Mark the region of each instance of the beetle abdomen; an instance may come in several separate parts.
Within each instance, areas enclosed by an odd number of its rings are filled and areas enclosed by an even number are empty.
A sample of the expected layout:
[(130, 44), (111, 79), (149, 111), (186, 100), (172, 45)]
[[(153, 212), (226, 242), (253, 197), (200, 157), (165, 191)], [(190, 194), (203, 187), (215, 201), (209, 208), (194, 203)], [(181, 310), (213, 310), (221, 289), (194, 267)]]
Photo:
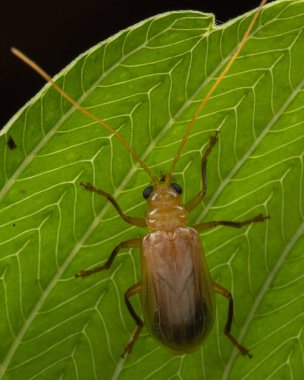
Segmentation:
[(194, 350), (208, 334), (213, 324), (214, 318), (214, 296), (212, 282), (206, 265), (203, 259), (199, 237), (196, 231), (190, 228), (179, 228), (172, 232), (168, 233), (161, 231), (149, 234), (143, 239), (142, 262), (143, 267), (142, 290), (142, 303), (145, 323), (149, 331), (158, 341), (177, 354), (181, 354)]
[(173, 324), (168, 321), (162, 321), (162, 316), (158, 313), (155, 314), (153, 333), (154, 337), (176, 354), (182, 354), (193, 351), (203, 340), (207, 336), (213, 325), (213, 316), (208, 308), (207, 304), (203, 302), (198, 304), (192, 318), (185, 321), (182, 321), (178, 324)]

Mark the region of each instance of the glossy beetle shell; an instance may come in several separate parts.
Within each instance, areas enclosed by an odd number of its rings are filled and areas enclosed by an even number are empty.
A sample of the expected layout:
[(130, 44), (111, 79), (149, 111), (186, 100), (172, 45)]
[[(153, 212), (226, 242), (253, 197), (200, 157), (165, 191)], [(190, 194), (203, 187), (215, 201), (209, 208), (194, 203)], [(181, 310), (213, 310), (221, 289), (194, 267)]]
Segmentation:
[(170, 232), (159, 231), (148, 234), (143, 240), (141, 256), (142, 268), (142, 276), (141, 283), (142, 287), (141, 298), (145, 325), (153, 337), (172, 352), (176, 354), (183, 354), (195, 350), (209, 333), (213, 325), (215, 314), (215, 305), (213, 285), (207, 266), (204, 260), (199, 235), (195, 229), (180, 227)]

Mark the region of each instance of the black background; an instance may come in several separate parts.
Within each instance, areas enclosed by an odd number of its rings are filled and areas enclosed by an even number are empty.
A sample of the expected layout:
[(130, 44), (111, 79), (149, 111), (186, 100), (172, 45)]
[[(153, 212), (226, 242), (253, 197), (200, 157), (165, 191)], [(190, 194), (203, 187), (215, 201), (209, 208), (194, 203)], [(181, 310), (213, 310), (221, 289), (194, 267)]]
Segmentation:
[(217, 23), (224, 22), (258, 6), (260, 0), (169, 0), (144, 0), (140, 2), (132, 0), (54, 0), (48, 2), (33, 0), (1, 0), (0, 5), (0, 91), (1, 96), (0, 117), (0, 129), (15, 112), (41, 88), (44, 83), (39, 77), (10, 53), (10, 47), (15, 46), (35, 60), (47, 71), (53, 76), (73, 59), (93, 45), (107, 38), (113, 34), (137, 22), (154, 15), (171, 10), (192, 9), (216, 14)]

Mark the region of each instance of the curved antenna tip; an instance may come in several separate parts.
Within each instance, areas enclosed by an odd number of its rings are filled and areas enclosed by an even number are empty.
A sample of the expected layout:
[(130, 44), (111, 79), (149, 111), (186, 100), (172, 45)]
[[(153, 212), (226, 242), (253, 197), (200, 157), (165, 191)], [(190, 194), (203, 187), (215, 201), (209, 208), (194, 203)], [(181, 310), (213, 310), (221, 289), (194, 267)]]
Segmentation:
[(93, 120), (113, 134), (122, 144), (126, 149), (136, 160), (150, 177), (155, 184), (159, 182), (158, 181), (146, 164), (143, 161), (120, 134), (109, 125), (98, 117), (93, 114), (87, 109), (82, 106), (73, 98), (68, 94), (59, 86), (53, 80), (50, 75), (46, 72), (32, 60), (29, 58), (18, 49), (14, 47), (11, 47), (11, 52), (15, 55), (21, 60), (29, 66), (42, 77), (53, 86), (55, 90), (59, 93), (71, 104), (81, 112), (86, 115)]

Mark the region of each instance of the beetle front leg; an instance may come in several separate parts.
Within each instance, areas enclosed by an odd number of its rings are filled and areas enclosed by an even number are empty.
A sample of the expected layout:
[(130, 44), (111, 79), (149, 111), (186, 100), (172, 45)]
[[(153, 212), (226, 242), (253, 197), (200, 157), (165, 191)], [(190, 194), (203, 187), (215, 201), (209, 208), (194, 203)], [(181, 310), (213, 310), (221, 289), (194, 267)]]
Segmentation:
[(145, 218), (141, 218), (131, 217), (124, 214), (117, 202), (112, 195), (100, 189), (98, 189), (94, 186), (92, 184), (88, 183), (85, 184), (81, 182), (80, 185), (84, 187), (87, 191), (93, 192), (108, 199), (110, 201), (117, 211), (122, 218), (124, 220), (128, 223), (139, 227), (147, 227), (146, 221)]
[(75, 274), (75, 277), (86, 277), (94, 273), (104, 270), (109, 269), (112, 264), (113, 261), (121, 248), (140, 248), (142, 242), (142, 238), (135, 238), (123, 242), (116, 246), (110, 255), (105, 264), (96, 267), (88, 270), (83, 270), (77, 274)]
[(192, 227), (195, 229), (199, 232), (201, 232), (208, 229), (214, 228), (220, 225), (232, 227), (236, 228), (240, 228), (246, 225), (252, 224), (253, 223), (262, 222), (271, 217), (267, 216), (263, 216), (262, 214), (258, 214), (258, 215), (250, 219), (243, 221), (239, 222), (229, 221), (213, 221), (205, 222), (198, 224)]
[(126, 305), (130, 314), (135, 321), (136, 323), (136, 329), (131, 339), (125, 348), (121, 356), (122, 358), (124, 357), (126, 353), (130, 353), (139, 335), (141, 330), (143, 327), (143, 322), (139, 316), (136, 313), (132, 305), (129, 300), (129, 298), (138, 293), (141, 291), (141, 283), (136, 283), (126, 291), (124, 296)]
[(219, 131), (215, 131), (217, 132), (210, 138), (209, 143), (206, 149), (202, 158), (201, 164), (202, 180), (202, 190), (191, 200), (186, 203), (185, 207), (189, 213), (191, 211), (200, 204), (204, 197), (206, 193), (207, 187), (207, 176), (206, 169), (208, 157), (218, 140), (217, 136), (218, 136)]
[(231, 294), (229, 291), (218, 284), (217, 283), (213, 283), (214, 288), (215, 292), (216, 292), (227, 298), (229, 302), (228, 311), (228, 315), (226, 324), (224, 329), (224, 333), (243, 355), (247, 355), (250, 359), (253, 356), (250, 354), (248, 349), (240, 344), (237, 340), (237, 339), (232, 336), (231, 331), (231, 326), (233, 318), (233, 310), (234, 308), (233, 303), (233, 299)]

